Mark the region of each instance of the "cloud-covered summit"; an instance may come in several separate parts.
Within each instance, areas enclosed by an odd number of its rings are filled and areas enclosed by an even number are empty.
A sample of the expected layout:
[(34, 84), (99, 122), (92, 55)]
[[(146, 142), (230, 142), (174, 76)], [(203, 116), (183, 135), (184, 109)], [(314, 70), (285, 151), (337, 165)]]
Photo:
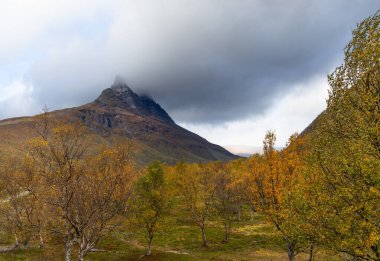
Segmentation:
[[(9, 1), (0, 3), (0, 34), (3, 39), (0, 43), (0, 91), (4, 92), (16, 82), (22, 82), (26, 86), (19, 89), (27, 101), (32, 115), (45, 103), (52, 109), (78, 105), (92, 100), (105, 88), (110, 85), (116, 74), (122, 75), (130, 87), (138, 93), (147, 93), (163, 106), (176, 121), (191, 124), (211, 123), (217, 124), (261, 116), (282, 98), (299, 86), (314, 87), (307, 85), (314, 79), (324, 77), (342, 62), (343, 49), (357, 23), (380, 8), (379, 2), (372, 0), (294, 0), (290, 1), (276, 0), (157, 0), (125, 1), (119, 0), (43, 1), (36, 0), (23, 2)], [(0, 117), (14, 116), (26, 112), (17, 104), (13, 104), (11, 112), (0, 111)], [(0, 105), (13, 103), (8, 100), (0, 99)]]

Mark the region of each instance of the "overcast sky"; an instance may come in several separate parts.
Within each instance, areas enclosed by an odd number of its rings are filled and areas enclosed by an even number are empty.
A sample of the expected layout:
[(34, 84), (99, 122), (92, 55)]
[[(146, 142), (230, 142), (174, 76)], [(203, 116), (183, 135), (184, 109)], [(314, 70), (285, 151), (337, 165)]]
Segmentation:
[(45, 104), (52, 109), (77, 106), (95, 99), (101, 91), (111, 85), (116, 74), (123, 76), (129, 86), (137, 92), (150, 94), (173, 117), (176, 122), (215, 143), (231, 148), (235, 152), (242, 152), (261, 145), (266, 130), (271, 129), (277, 132), (279, 146), (283, 146), (291, 133), (302, 130), (324, 109), (328, 86), (326, 78), (343, 60), (343, 49), (351, 37), (351, 32), (360, 21), (380, 9), (380, 1), (376, 0), (161, 0), (67, 0), (63, 1), (39, 0), (1, 0), (0, 8), (0, 118), (37, 114)]

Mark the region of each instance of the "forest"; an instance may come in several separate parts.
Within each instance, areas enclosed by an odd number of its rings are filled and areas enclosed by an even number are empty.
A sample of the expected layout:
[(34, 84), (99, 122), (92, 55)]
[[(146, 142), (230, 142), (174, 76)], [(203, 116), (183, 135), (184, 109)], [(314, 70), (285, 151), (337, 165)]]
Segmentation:
[[(326, 110), (320, 114), (310, 127), (300, 134), (295, 133), (290, 137), (286, 147), (280, 150), (276, 149), (276, 133), (269, 129), (263, 140), (263, 153), (227, 162), (190, 163), (181, 161), (174, 165), (157, 162), (142, 167), (135, 163), (133, 142), (127, 140), (113, 144), (99, 144), (90, 134), (86, 126), (54, 120), (47, 111), (34, 117), (30, 125), (36, 136), (14, 148), (5, 155), (0, 155), (0, 219), (1, 257), (5, 260), (67, 260), (181, 260), (283, 260), (380, 260), (380, 13), (363, 20), (354, 30), (352, 39), (345, 48), (344, 63), (328, 76), (330, 89)], [(280, 254), (258, 257), (245, 251), (273, 251)], [(256, 228), (256, 234), (249, 234), (249, 228)]]

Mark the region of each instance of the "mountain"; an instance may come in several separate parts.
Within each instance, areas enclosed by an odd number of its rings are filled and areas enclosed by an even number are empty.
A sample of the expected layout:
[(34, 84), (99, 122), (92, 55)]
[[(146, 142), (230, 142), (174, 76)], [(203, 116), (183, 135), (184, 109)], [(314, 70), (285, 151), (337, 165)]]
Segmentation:
[(140, 96), (135, 93), (126, 85), (124, 81), (117, 77), (113, 85), (109, 88), (105, 89), (99, 97), (94, 102), (100, 107), (111, 109), (114, 108), (120, 108), (141, 116), (150, 117), (160, 120), (168, 124), (176, 124), (170, 117), (164, 109), (151, 98), (145, 95)]
[(322, 121), (322, 117), (324, 116), (326, 111), (325, 110), (319, 114), (300, 134), (301, 136), (305, 136), (313, 133), (321, 122)]
[[(74, 122), (79, 120), (87, 126), (98, 143), (104, 142), (111, 144), (115, 144), (121, 140), (126, 139), (131, 140), (136, 149), (136, 159), (141, 164), (145, 164), (155, 160), (160, 160), (169, 163), (174, 163), (182, 160), (190, 162), (225, 161), (231, 160), (238, 157), (220, 146), (210, 143), (205, 139), (177, 125), (164, 109), (150, 97), (143, 95), (139, 95), (132, 91), (120, 78), (116, 78), (112, 86), (106, 89), (92, 102), (82, 106), (50, 112), (51, 117), (58, 120)], [(6, 145), (12, 146), (12, 140), (25, 140), (33, 136), (29, 126), (33, 117), (21, 117), (0, 121), (0, 149)]]

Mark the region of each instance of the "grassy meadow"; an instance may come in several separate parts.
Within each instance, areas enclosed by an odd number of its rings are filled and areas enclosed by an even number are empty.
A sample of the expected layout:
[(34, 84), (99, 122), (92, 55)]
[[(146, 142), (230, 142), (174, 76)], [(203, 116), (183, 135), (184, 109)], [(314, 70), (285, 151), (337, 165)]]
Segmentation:
[[(266, 220), (263, 216), (246, 210), (243, 212), (242, 221), (234, 223), (231, 232), (231, 237), (228, 243), (223, 242), (224, 231), (222, 226), (218, 221), (209, 222), (207, 234), (209, 244), (206, 248), (202, 246), (199, 228), (187, 221), (185, 217), (181, 220), (177, 217), (167, 217), (153, 243), (153, 251), (151, 256), (140, 257), (145, 254), (146, 242), (143, 230), (134, 228), (125, 220), (121, 221), (120, 227), (102, 239), (96, 251), (87, 255), (85, 260), (110, 260), (114, 261), (129, 260), (175, 260), (182, 261), (205, 260), (288, 260), (285, 245), (281, 237)], [(0, 260), (26, 260), (30, 261), (45, 260), (63, 260), (64, 254), (62, 244), (56, 245), (48, 244), (43, 250), (33, 246), (27, 249), (21, 249), (0, 254)], [(317, 249), (314, 260), (344, 260), (343, 256), (321, 249)], [(12, 242), (12, 238), (2, 235), (0, 239), (2, 246)], [(297, 260), (308, 260), (308, 253), (302, 253), (296, 256)]]

